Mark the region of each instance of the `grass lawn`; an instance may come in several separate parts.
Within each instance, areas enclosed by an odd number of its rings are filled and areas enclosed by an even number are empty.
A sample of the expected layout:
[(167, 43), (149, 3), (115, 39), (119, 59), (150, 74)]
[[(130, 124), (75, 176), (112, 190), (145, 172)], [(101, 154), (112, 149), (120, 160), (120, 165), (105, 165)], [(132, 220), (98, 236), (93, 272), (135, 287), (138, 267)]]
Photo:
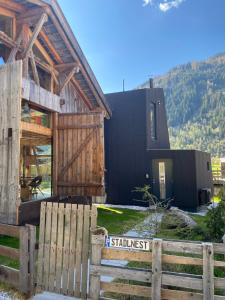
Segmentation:
[(148, 216), (149, 212), (147, 211), (137, 211), (129, 209), (114, 208), (110, 208), (103, 205), (98, 206), (98, 226), (104, 227), (108, 230), (109, 234), (120, 235), (124, 234), (125, 233), (135, 227), (135, 225), (136, 225), (141, 222)]

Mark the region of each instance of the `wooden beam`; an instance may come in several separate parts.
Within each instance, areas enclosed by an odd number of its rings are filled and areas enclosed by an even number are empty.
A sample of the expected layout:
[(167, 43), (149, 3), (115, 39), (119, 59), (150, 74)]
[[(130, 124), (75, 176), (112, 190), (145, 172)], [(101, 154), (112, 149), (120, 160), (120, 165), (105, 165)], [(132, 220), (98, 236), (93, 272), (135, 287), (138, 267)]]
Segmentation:
[(69, 74), (68, 74), (60, 88), (60, 94), (62, 91), (67, 85), (70, 81), (74, 75), (74, 74), (79, 72), (79, 68), (77, 66), (73, 68)]
[(71, 68), (78, 67), (78, 63), (74, 62), (75, 63), (63, 63), (56, 65), (55, 66), (56, 70), (61, 71), (67, 70), (67, 69)]
[(24, 52), (23, 55), (25, 57), (26, 57), (32, 48), (42, 28), (45, 22), (47, 22), (48, 18), (47, 14), (45, 13), (43, 13), (33, 32), (27, 47)]
[(79, 85), (79, 84), (75, 78), (72, 78), (71, 81), (76, 90), (80, 96), (87, 107), (91, 110), (93, 109), (93, 105), (92, 104), (89, 100), (86, 95), (83, 91)]
[(20, 4), (15, 2), (15, 1), (4, 0), (0, 0), (0, 6), (6, 9), (16, 12), (20, 12), (20, 13), (24, 11), (25, 9), (25, 7), (24, 6)]
[(21, 130), (24, 131), (35, 134), (37, 134), (48, 137), (52, 137), (52, 130), (49, 128), (43, 127), (43, 126), (30, 123), (25, 122), (21, 122)]
[(35, 60), (33, 52), (33, 50), (31, 50), (30, 53), (30, 58), (32, 70), (35, 82), (38, 86), (40, 86), (40, 82), (38, 73)]
[(10, 37), (5, 33), (1, 31), (0, 32), (0, 41), (5, 45), (10, 48), (16, 47), (17, 45), (17, 43)]
[(16, 41), (17, 46), (12, 48), (10, 54), (8, 58), (7, 63), (11, 63), (15, 61), (16, 55), (20, 47), (21, 42), (23, 37), (23, 31), (22, 29)]
[(37, 24), (38, 21), (42, 15), (42, 14), (46, 12), (41, 8), (38, 7), (38, 8), (27, 9), (26, 11), (17, 16), (16, 20), (18, 25), (26, 23), (30, 25), (28, 26), (33, 26)]

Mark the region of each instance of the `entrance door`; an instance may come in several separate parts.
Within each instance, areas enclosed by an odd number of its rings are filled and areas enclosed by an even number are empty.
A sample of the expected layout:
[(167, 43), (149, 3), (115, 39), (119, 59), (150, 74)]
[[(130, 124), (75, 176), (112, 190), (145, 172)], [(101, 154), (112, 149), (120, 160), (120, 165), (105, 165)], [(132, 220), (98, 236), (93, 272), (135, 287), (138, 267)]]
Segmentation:
[(53, 185), (54, 194), (61, 196), (70, 196), (74, 195), (83, 196), (105, 196), (104, 181), (105, 162), (104, 153), (104, 115), (101, 113), (83, 113), (81, 114), (60, 114), (55, 116), (54, 125), (54, 149), (53, 153), (54, 161), (54, 168), (53, 172), (54, 176)]
[(156, 159), (158, 160), (153, 160), (152, 164), (153, 176), (153, 194), (159, 199), (163, 200), (174, 197), (173, 196), (173, 161), (169, 159), (164, 159), (160, 160)]

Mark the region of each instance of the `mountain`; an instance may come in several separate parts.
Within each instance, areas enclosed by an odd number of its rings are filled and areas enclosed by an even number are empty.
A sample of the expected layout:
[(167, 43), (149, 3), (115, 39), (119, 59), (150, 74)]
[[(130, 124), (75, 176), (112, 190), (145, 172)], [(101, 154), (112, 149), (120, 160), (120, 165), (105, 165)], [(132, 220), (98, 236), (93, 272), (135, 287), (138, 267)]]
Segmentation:
[[(166, 74), (158, 77), (154, 79), (154, 86), (164, 88), (171, 145), (172, 149), (196, 149), (209, 152), (215, 157), (225, 157), (225, 52), (200, 62), (193, 62), (175, 67)], [(146, 82), (138, 88), (148, 87), (150, 83)]]

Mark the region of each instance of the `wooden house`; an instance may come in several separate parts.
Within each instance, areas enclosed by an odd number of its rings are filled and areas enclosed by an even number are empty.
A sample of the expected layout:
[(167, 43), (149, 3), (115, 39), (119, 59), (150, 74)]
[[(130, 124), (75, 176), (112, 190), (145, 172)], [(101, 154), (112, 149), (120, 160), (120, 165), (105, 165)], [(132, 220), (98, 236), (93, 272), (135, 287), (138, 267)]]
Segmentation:
[[(110, 118), (111, 113), (101, 89), (57, 1), (41, 0), (0, 0), (0, 223), (15, 224), (21, 223), (19, 215), (21, 207), (24, 203), (31, 203), (50, 196), (90, 196), (105, 197), (104, 176), (104, 118)], [(29, 206), (30, 213), (33, 206)]]

